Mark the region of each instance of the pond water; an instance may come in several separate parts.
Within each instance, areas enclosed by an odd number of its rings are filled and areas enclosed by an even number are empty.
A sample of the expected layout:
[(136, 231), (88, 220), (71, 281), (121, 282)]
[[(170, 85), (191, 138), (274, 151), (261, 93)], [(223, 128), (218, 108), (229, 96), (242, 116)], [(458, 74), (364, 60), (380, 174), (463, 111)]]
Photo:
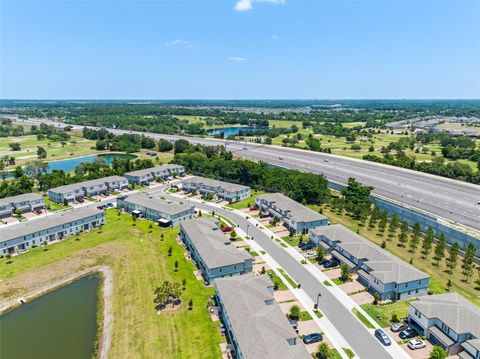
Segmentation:
[(32, 301), (27, 303), (12, 311), (0, 316), (0, 333), (1, 337), (0, 352), (0, 359), (53, 359), (58, 358), (81, 359), (91, 359), (93, 354), (97, 331), (97, 316), (98, 294), (100, 279), (98, 275), (90, 275), (42, 296)]
[[(74, 171), (75, 167), (82, 163), (86, 162), (90, 163), (94, 162), (97, 157), (104, 159), (107, 164), (111, 164), (114, 159), (126, 159), (128, 158), (133, 159), (137, 156), (128, 154), (117, 153), (115, 154), (96, 154), (80, 157), (48, 162), (49, 165), (47, 169), (47, 173), (50, 173), (54, 170), (62, 170), (65, 172), (69, 172)], [(13, 177), (13, 172), (4, 172), (0, 174), (0, 178), (9, 178)]]
[(220, 133), (223, 132), (225, 137), (229, 136), (230, 135), (236, 135), (242, 130), (250, 130), (269, 129), (266, 127), (225, 127), (223, 128), (216, 128), (208, 130), (207, 131), (208, 135), (212, 135), (212, 136)]

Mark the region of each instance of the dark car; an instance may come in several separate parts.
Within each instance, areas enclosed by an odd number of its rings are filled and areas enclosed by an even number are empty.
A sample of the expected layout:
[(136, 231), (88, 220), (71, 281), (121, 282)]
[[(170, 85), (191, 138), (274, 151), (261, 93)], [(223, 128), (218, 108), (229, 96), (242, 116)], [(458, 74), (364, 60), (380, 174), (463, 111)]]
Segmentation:
[(316, 247), (316, 244), (312, 242), (307, 242), (309, 243), (304, 243), (299, 246), (300, 249), (304, 250), (308, 250), (312, 249)]
[(391, 345), (391, 341), (387, 334), (381, 329), (376, 329), (375, 332), (375, 336), (383, 345), (387, 346)]
[(400, 338), (403, 339), (410, 339), (416, 337), (418, 334), (413, 328), (409, 327), (408, 328), (402, 331), (399, 335)]
[(114, 207), (114, 204), (112, 203), (107, 203), (107, 206), (111, 208), (112, 207)]
[(322, 334), (318, 333), (314, 333), (307, 335), (304, 337), (303, 338), (303, 342), (306, 344), (308, 344), (320, 342), (324, 339), (323, 338)]
[(106, 205), (101, 205), (97, 206), (97, 209), (102, 210), (106, 208)]
[(338, 266), (338, 263), (336, 261), (328, 260), (323, 264), (324, 268), (332, 268)]

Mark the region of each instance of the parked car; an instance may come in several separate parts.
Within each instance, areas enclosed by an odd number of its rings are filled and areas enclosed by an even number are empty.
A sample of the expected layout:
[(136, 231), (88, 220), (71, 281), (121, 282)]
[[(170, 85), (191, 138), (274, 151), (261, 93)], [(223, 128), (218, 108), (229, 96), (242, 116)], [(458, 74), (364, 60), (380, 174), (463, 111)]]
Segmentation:
[(256, 206), (251, 206), (249, 209), (250, 211), (254, 211), (258, 209)]
[(226, 227), (221, 228), (221, 231), (225, 233), (227, 232), (231, 232), (233, 229), (233, 228), (229, 226), (224, 226)]
[(399, 335), (400, 338), (403, 339), (408, 339), (416, 337), (418, 334), (413, 328), (409, 327), (408, 328), (402, 331)]
[(106, 205), (101, 205), (96, 207), (98, 208), (96, 209), (102, 210), (106, 208)]
[(396, 322), (398, 323), (394, 323), (390, 328), (392, 332), (399, 332), (404, 330), (407, 329), (408, 325), (407, 323), (401, 322)]
[(383, 345), (387, 346), (391, 345), (391, 341), (387, 334), (381, 329), (376, 329), (375, 332), (375, 336)]
[(107, 202), (107, 206), (111, 208), (114, 207), (114, 204), (109, 202), (108, 204)]
[(303, 342), (306, 344), (308, 344), (320, 342), (324, 339), (323, 338), (322, 334), (318, 333), (314, 333), (307, 335), (304, 337), (303, 338)]
[(324, 268), (333, 268), (339, 265), (338, 264), (336, 261), (328, 260), (323, 263)]
[(419, 339), (413, 339), (408, 342), (408, 347), (412, 350), (414, 350), (424, 348), (426, 347), (426, 343), (423, 341)]
[(40, 209), (39, 209), (34, 212), (37, 214), (42, 214), (42, 210)]
[(305, 251), (311, 250), (312, 249), (316, 247), (316, 244), (312, 242), (307, 242), (309, 243), (301, 243), (303, 244), (299, 245), (299, 248)]

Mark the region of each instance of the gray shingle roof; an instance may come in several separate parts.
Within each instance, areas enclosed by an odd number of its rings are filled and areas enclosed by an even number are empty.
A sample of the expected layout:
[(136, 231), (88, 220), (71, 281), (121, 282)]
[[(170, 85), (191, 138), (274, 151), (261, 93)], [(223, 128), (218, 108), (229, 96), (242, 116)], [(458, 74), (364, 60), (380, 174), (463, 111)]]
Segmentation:
[(154, 172), (161, 172), (167, 170), (174, 170), (178, 168), (183, 168), (183, 166), (175, 164), (166, 164), (158, 166), (157, 166), (145, 169), (138, 170), (126, 173), (126, 175), (133, 176), (137, 176), (139, 177), (148, 175)]
[(222, 189), (228, 192), (238, 192), (243, 190), (250, 189), (250, 187), (238, 184), (227, 182), (197, 176), (193, 176), (193, 177), (183, 180), (183, 183), (187, 183), (202, 184), (208, 186)]
[(237, 249), (220, 229), (217, 225), (217, 221), (211, 218), (202, 217), (195, 219), (191, 219), (181, 222), (181, 226), (188, 236), (208, 268), (214, 268), (241, 263), (252, 258), (246, 251)]
[(34, 193), (25, 193), (27, 194), (23, 194), (4, 198), (0, 199), (0, 207), (6, 205), (13, 203), (13, 204), (28, 201), (32, 201), (41, 200), (42, 196), (38, 194)]
[[(231, 325), (241, 353), (244, 359), (311, 359), (303, 344), (276, 302), (269, 305), (265, 302), (273, 300), (273, 295), (269, 288), (273, 286), (269, 277), (265, 275), (257, 276), (249, 274), (246, 275), (216, 279), (216, 287)], [(297, 338), (297, 345), (290, 345), (286, 339)]]
[(170, 202), (157, 197), (151, 196), (146, 193), (141, 192), (136, 194), (126, 196), (124, 200), (127, 202), (140, 206), (142, 206), (156, 211), (161, 212), (172, 215), (189, 210), (190, 209), (194, 209), (194, 205), (187, 205), (174, 202)]
[(276, 207), (280, 208), (283, 211), (288, 211), (290, 215), (288, 217), (297, 222), (303, 222), (320, 221), (328, 218), (299, 203), (280, 193), (269, 193), (257, 196), (256, 199), (263, 200), (274, 203)]
[(422, 313), (426, 318), (437, 318), (447, 325), (458, 334), (465, 333), (470, 333), (480, 339), (480, 309), (456, 292), (450, 293), (433, 295), (420, 297), (418, 301), (410, 302), (410, 305)]
[(67, 185), (56, 187), (49, 190), (56, 193), (68, 193), (86, 187), (92, 186), (96, 186), (101, 184), (108, 183), (116, 181), (127, 181), (126, 177), (118, 176), (110, 176), (86, 181)]
[(357, 259), (367, 259), (363, 262), (373, 270), (369, 273), (378, 279), (383, 283), (403, 283), (430, 277), (416, 268), (389, 253), (380, 247), (342, 225), (338, 224), (320, 227), (310, 230), (314, 235), (318, 236), (322, 235), (333, 241), (337, 242), (337, 246), (343, 249)]
[(31, 234), (40, 231), (61, 225), (87, 217), (102, 213), (102, 211), (92, 207), (81, 207), (76, 209), (60, 213), (53, 214), (26, 222), (6, 227), (0, 228), (0, 242), (6, 241)]

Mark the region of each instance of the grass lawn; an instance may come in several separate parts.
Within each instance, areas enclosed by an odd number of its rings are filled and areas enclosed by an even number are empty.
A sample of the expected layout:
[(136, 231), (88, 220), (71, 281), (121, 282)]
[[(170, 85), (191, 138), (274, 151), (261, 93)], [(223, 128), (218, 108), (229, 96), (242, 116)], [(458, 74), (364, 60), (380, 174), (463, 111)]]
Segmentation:
[(409, 303), (413, 300), (405, 300), (401, 301), (398, 301), (392, 304), (381, 306), (372, 304), (364, 304), (360, 306), (383, 328), (391, 326), (390, 320), (393, 314), (396, 314), (399, 320), (408, 315), (409, 307)]
[(278, 268), (279, 271), (285, 278), (290, 285), (295, 288), (297, 287), (297, 283), (289, 276), (286, 273), (282, 268)]
[(338, 285), (340, 285), (345, 283), (347, 282), (343, 280), (339, 277), (337, 278), (332, 279), (332, 283), (333, 282)]
[(268, 270), (267, 269), (266, 274), (268, 274), (271, 279), (273, 283), (273, 284), (277, 286), (277, 290), (287, 290), (288, 288), (273, 270)]
[(332, 286), (332, 284), (327, 280), (326, 280), (322, 283), (327, 286)]
[[(336, 212), (330, 210), (329, 206), (323, 206), (323, 214), (329, 218), (330, 223), (335, 224), (342, 224), (355, 232), (359, 229), (360, 235), (379, 245), (386, 239), (386, 250), (408, 263), (413, 259), (413, 265), (431, 276), (429, 290), (433, 293), (444, 293), (448, 291), (447, 283), (450, 278), (452, 285), (450, 290), (458, 292), (480, 307), (480, 291), (474, 281), (479, 274), (475, 272), (470, 282), (465, 282), (461, 270), (462, 259), (459, 259), (457, 267), (452, 274), (446, 273), (446, 267), (445, 262), (441, 262), (439, 267), (435, 266), (433, 259), (433, 250), (427, 259), (423, 259), (420, 250), (421, 244), (415, 253), (410, 253), (408, 248), (399, 247), (397, 237), (400, 231), (392, 238), (388, 238), (387, 230), (383, 236), (376, 228), (371, 229), (366, 226), (360, 225), (359, 221), (352, 218), (344, 213), (340, 215)], [(313, 205), (308, 207), (318, 211), (320, 207)]]
[[(80, 257), (91, 259), (95, 265), (101, 264), (110, 266), (114, 272), (113, 327), (111, 349), (108, 357), (118, 358), (217, 358), (221, 356), (219, 344), (224, 341), (218, 331), (218, 323), (211, 322), (207, 307), (207, 301), (214, 292), (214, 288), (205, 288), (202, 281), (197, 281), (192, 273), (195, 269), (192, 263), (185, 259), (183, 247), (176, 242), (177, 229), (162, 229), (155, 225), (150, 229), (151, 222), (137, 219), (135, 227), (129, 215), (117, 215), (116, 210), (107, 210), (107, 223), (103, 228), (80, 235), (80, 240), (76, 241), (73, 237), (49, 246), (46, 252), (41, 248), (34, 249), (13, 259), (13, 263), (7, 265), (5, 259), (0, 259), (0, 281), (14, 280), (19, 275), (33, 275), (38, 271), (63, 259), (70, 266)], [(154, 290), (164, 280), (180, 281), (186, 279), (186, 289), (182, 295), (184, 304), (175, 310), (157, 315), (152, 303)], [(193, 310), (189, 311), (186, 303), (193, 299)], [(179, 263), (178, 271), (173, 270), (175, 261)], [(172, 247), (172, 256), (167, 255), (168, 247)], [(115, 248), (105, 254), (105, 248)], [(9, 293), (0, 293), (1, 296)]]
[(291, 246), (294, 247), (298, 246), (299, 242), (301, 238), (300, 236), (295, 236), (293, 237), (287, 236), (281, 238)]
[(228, 205), (227, 207), (230, 207), (236, 209), (242, 209), (247, 208), (254, 205), (255, 203), (255, 197), (262, 194), (266, 193), (266, 192), (259, 190), (253, 189), (251, 192), (251, 196), (247, 198), (237, 202), (229, 204)]
[(346, 355), (350, 358), (356, 357), (355, 356), (355, 355), (352, 350), (351, 350), (348, 348), (342, 348)]
[(45, 208), (50, 211), (56, 211), (65, 209), (69, 208), (57, 203), (50, 200), (49, 200), (48, 196), (43, 196), (44, 201), (45, 205)]
[(301, 311), (299, 315), (299, 321), (305, 321), (312, 320), (312, 318), (310, 314), (306, 311)]
[(364, 326), (370, 329), (374, 329), (374, 327), (365, 316), (361, 313), (355, 308), (353, 308), (352, 311), (353, 314), (362, 322)]

